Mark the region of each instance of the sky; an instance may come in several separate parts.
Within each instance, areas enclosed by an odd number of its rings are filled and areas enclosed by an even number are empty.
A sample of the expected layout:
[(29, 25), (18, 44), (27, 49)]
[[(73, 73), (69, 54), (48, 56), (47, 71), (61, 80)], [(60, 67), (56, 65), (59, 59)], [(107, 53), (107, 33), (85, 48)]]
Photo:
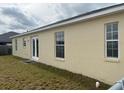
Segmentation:
[(50, 24), (58, 21), (72, 17), (83, 13), (97, 9), (98, 9), (109, 6), (114, 5), (113, 3), (30, 3), (22, 4), (24, 3), (19, 4), (13, 3), (9, 4), (5, 3), (0, 3), (0, 34), (11, 31), (14, 31), (20, 33), (24, 32), (29, 31), (38, 27), (42, 27), (42, 26)]

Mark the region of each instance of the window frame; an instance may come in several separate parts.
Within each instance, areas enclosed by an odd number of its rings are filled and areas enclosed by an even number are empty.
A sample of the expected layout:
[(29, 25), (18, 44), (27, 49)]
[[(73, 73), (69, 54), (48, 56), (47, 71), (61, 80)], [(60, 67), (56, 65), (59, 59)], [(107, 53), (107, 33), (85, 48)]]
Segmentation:
[(25, 37), (24, 37), (22, 41), (23, 41), (23, 47), (25, 48), (27, 44)]
[[(104, 46), (105, 45), (104, 49), (105, 53), (104, 51), (105, 55), (105, 61), (118, 62), (119, 62), (120, 58), (120, 43), (119, 39), (120, 41), (119, 28), (119, 22), (117, 21), (113, 22), (105, 23), (104, 26), (104, 39), (105, 37), (104, 41), (105, 40), (104, 44), (105, 42)], [(110, 41), (114, 41), (112, 42), (117, 41), (118, 43), (118, 57), (117, 58), (115, 57), (108, 57), (107, 54), (107, 42)], [(110, 24), (115, 24), (113, 23), (117, 23), (118, 27), (118, 32), (117, 30), (118, 34), (118, 39), (107, 40), (107, 25)]]
[[(65, 59), (65, 36), (64, 31), (60, 31), (58, 32), (55, 32), (54, 35), (55, 46), (54, 51), (55, 59), (57, 60), (64, 61)], [(61, 43), (60, 45), (56, 43), (56, 33), (58, 33), (61, 32), (63, 32), (64, 38), (64, 44), (62, 45)], [(59, 46), (63, 46), (64, 48), (64, 57), (63, 58), (61, 57), (57, 57), (56, 54), (56, 47)]]
[[(31, 42), (30, 40), (31, 44), (30, 43), (31, 51), (31, 56), (32, 60), (37, 61), (38, 61), (40, 56), (40, 52), (38, 51), (40, 51), (39, 46), (40, 48), (39, 36), (37, 35), (35, 35), (33, 36), (30, 37)], [(35, 43), (34, 42), (35, 50), (33, 50), (33, 49), (33, 39)], [(33, 55), (33, 51), (35, 51), (34, 53)], [(38, 43), (35, 42), (37, 42), (37, 41), (38, 39)], [(37, 45), (38, 44), (38, 47)]]

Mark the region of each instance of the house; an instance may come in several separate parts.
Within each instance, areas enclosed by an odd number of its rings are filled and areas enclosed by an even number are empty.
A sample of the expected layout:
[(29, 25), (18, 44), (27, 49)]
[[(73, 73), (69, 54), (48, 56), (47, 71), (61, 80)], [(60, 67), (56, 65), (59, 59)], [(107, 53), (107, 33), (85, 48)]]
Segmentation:
[(74, 17), (45, 26), (17, 35), (16, 35), (12, 37), (13, 53), (14, 56), (18, 56), (20, 57), (29, 59), (59, 68), (67, 70), (76, 73), (91, 77), (109, 84), (113, 84), (116, 81), (124, 77), (124, 4), (119, 4), (117, 5), (116, 5), (97, 10), (93, 11)]
[(19, 34), (15, 32), (10, 31), (12, 32), (8, 32), (6, 33), (0, 34), (0, 55), (7, 55), (12, 53), (12, 40), (8, 37)]

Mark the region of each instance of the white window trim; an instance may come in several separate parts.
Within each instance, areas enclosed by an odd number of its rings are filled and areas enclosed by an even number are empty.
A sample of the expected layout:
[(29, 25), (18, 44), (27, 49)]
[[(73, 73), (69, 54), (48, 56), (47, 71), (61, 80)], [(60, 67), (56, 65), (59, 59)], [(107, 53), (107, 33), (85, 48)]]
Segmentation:
[(37, 61), (39, 60), (39, 57), (33, 57), (32, 55), (32, 60)]
[[(56, 42), (56, 34), (57, 32), (54, 33), (54, 39), (55, 37), (54, 41), (55, 41), (54, 53), (55, 59), (61, 61), (65, 61), (65, 39), (64, 40), (64, 45), (57, 45)], [(56, 46), (64, 46), (64, 58), (58, 57), (56, 57)], [(65, 32), (63, 31), (58, 31), (61, 32)], [(64, 33), (64, 38), (65, 38), (65, 34)]]
[[(33, 56), (33, 46), (32, 46), (31, 50), (32, 48), (31, 52), (32, 50), (32, 60), (37, 61), (39, 60), (39, 57)], [(32, 40), (34, 39), (38, 39), (39, 41), (38, 36), (34, 36), (36, 37), (32, 37), (31, 40), (31, 44), (33, 44)], [(36, 56), (36, 52), (35, 50), (35, 54)], [(35, 45), (36, 46), (36, 42)], [(35, 47), (35, 48), (36, 48), (37, 47)]]
[(62, 58), (56, 57), (56, 60), (63, 61), (65, 61), (65, 58)]
[[(118, 39), (116, 40), (107, 40), (106, 37), (107, 30), (106, 29), (107, 24), (108, 24), (110, 23), (105, 23), (104, 26), (104, 34), (105, 42), (104, 40), (105, 45), (104, 49), (105, 53), (105, 61), (110, 62), (119, 62), (120, 60), (120, 40), (119, 42), (120, 38), (120, 34), (119, 31), (120, 33), (119, 28), (119, 22), (117, 21), (113, 22), (109, 22), (112, 23), (117, 23), (118, 25)], [(118, 58), (108, 57), (107, 56), (107, 41), (118, 41)]]

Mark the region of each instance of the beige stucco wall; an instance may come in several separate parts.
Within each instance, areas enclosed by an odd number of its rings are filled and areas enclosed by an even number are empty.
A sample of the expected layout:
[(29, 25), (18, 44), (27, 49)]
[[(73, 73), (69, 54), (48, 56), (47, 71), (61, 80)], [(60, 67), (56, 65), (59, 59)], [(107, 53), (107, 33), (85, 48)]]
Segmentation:
[[(16, 45), (13, 43), (13, 55), (14, 55), (25, 58), (31, 59), (31, 36), (36, 35), (38, 35), (39, 39), (39, 59), (38, 61), (46, 64), (54, 66), (60, 68), (68, 70), (73, 72), (82, 74), (99, 80), (109, 84), (112, 84), (119, 79), (121, 79), (124, 75), (124, 30), (124, 13), (117, 13), (119, 14), (115, 14), (98, 18), (97, 18), (83, 22), (73, 24), (55, 28), (45, 31), (38, 33), (28, 35), (20, 37), (17, 37), (18, 43), (18, 51), (15, 51), (14, 46)], [(118, 26), (119, 30), (120, 53), (120, 61), (118, 62), (107, 62), (105, 58), (104, 57), (104, 24), (106, 23), (113, 22), (114, 22), (117, 21), (119, 22)], [(64, 61), (56, 59), (55, 54), (55, 44), (54, 40), (55, 40), (54, 36), (55, 32), (59, 32), (57, 31), (64, 31), (65, 39), (65, 59)], [(22, 38), (25, 37), (27, 41), (27, 45), (24, 49), (22, 42)], [(13, 38), (13, 40), (14, 41), (14, 39), (16, 38)]]

